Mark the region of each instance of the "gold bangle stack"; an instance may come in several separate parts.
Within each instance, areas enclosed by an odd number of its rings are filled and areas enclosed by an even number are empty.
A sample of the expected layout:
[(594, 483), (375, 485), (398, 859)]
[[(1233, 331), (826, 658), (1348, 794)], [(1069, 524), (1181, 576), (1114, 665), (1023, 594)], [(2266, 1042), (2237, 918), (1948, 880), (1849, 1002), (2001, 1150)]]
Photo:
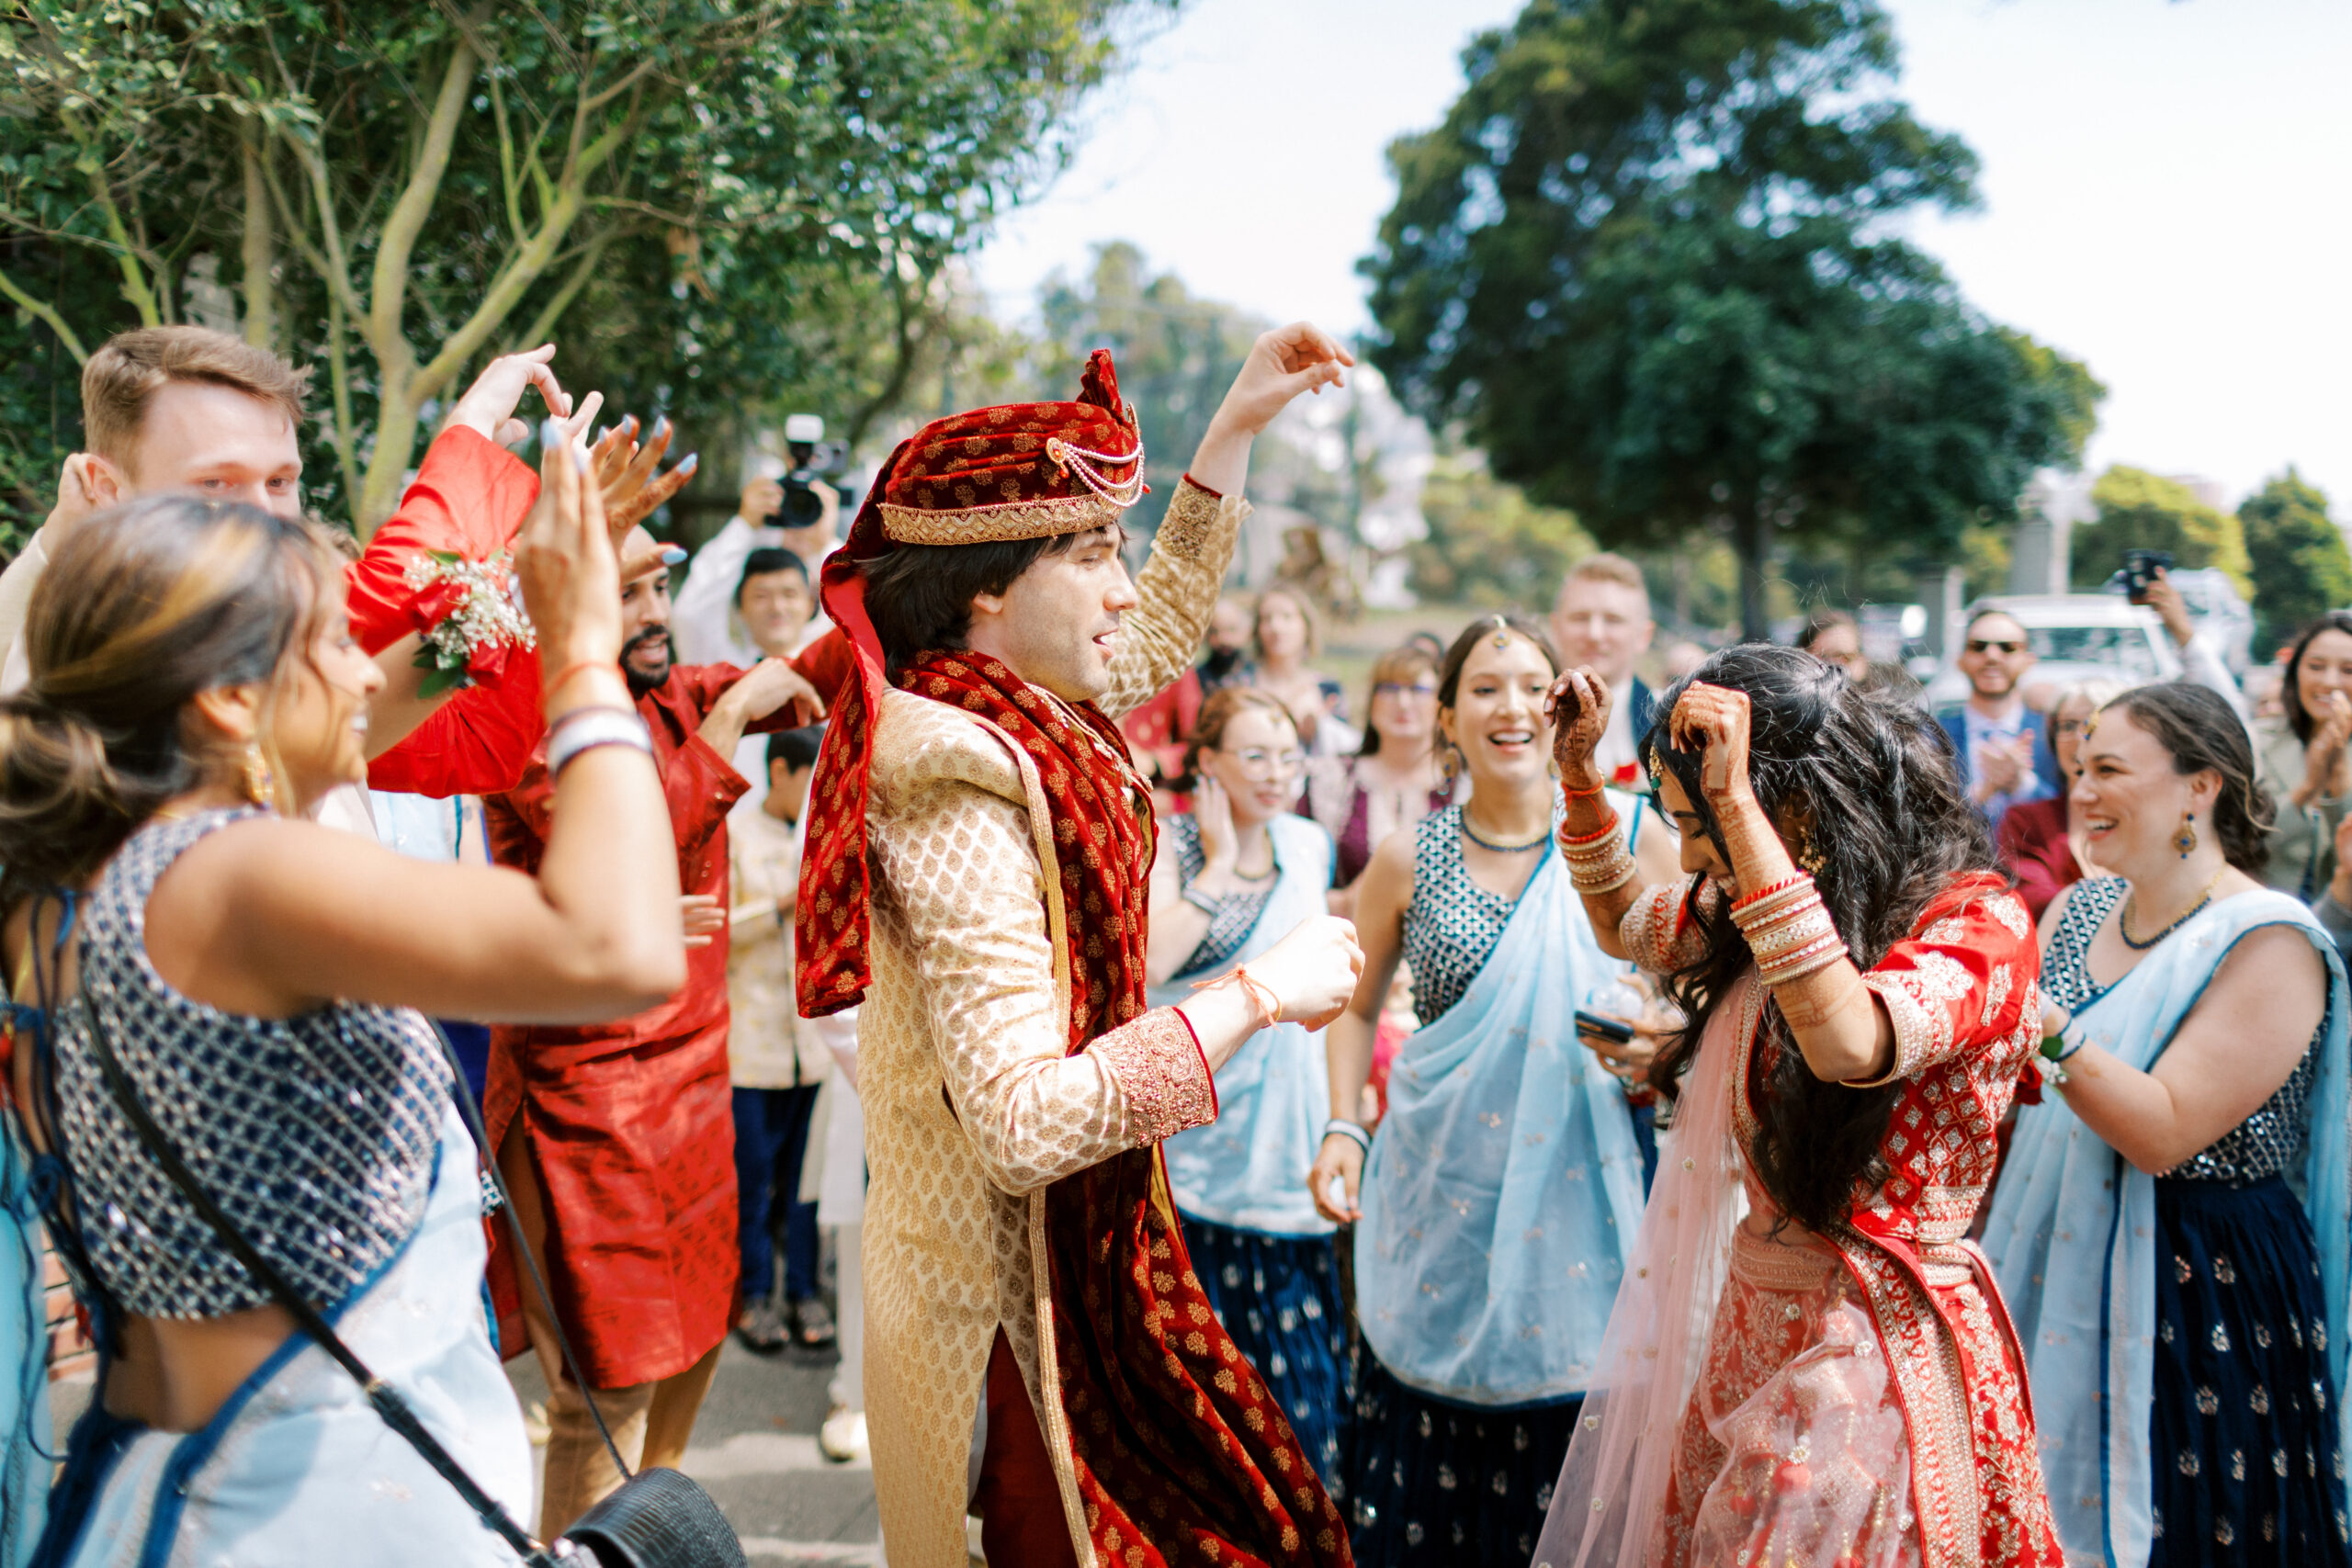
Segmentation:
[(1607, 826), (1597, 833), (1578, 838), (1569, 837), (1564, 826), (1557, 840), (1563, 856), (1569, 866), (1572, 886), (1578, 894), (1597, 896), (1612, 892), (1627, 885), (1637, 874), (1637, 865), (1626, 844), (1622, 821), (1612, 810)]
[(1770, 989), (1808, 976), (1849, 953), (1811, 876), (1801, 873), (1749, 900), (1735, 903), (1731, 912), (1758, 963), (1761, 983)]

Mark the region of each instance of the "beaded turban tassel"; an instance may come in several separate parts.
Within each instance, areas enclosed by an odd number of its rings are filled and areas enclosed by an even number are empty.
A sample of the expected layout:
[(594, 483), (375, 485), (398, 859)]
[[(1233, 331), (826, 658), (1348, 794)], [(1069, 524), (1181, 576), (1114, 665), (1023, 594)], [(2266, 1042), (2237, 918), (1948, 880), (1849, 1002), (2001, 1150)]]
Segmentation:
[(1145, 493), (1144, 452), (1134, 408), (1119, 396), (1110, 353), (1097, 349), (1091, 356), (1076, 400), (994, 406), (936, 420), (913, 435), (883, 479), (878, 509), (882, 531), (892, 544), (944, 546), (1029, 539), (1084, 532), (1115, 524)]

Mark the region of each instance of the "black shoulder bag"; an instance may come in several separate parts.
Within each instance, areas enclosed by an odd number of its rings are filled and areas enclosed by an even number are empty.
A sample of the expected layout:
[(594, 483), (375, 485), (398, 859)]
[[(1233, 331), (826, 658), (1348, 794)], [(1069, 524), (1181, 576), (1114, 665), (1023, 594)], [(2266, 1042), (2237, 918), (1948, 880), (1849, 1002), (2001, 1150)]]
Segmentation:
[(478, 1107), (445, 1033), (428, 1019), (453, 1076), (453, 1095), (482, 1156), (481, 1168), (497, 1193), (516, 1253), (555, 1329), (565, 1365), (579, 1389), (625, 1483), (576, 1522), (552, 1547), (538, 1542), (480, 1486), (423, 1425), (400, 1393), (360, 1361), (318, 1312), (246, 1238), (207, 1192), (144, 1107), (115, 1053), (85, 976), (81, 988), (96, 1063), (126, 1119), (157, 1164), (247, 1271), (326, 1353), (355, 1379), (379, 1417), (453, 1487), (480, 1518), (533, 1568), (579, 1562), (582, 1551), (601, 1568), (749, 1568), (738, 1536), (707, 1492), (681, 1472), (658, 1467), (634, 1472), (623, 1461), (574, 1356), (496, 1169)]

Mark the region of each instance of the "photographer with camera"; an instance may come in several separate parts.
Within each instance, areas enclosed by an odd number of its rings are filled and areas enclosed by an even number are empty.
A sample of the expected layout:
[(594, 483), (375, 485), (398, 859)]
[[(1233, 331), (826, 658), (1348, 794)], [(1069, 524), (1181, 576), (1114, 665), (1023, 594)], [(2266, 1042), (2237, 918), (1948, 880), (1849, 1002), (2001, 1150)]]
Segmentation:
[[(765, 652), (740, 614), (735, 599), (747, 560), (755, 549), (782, 548), (799, 558), (812, 584), (825, 558), (839, 543), (840, 491), (825, 476), (841, 466), (842, 446), (824, 442), (824, 421), (816, 414), (797, 413), (788, 417), (784, 430), (789, 465), (771, 456), (761, 457), (741, 488), (737, 514), (697, 551), (673, 600), (673, 632), (680, 659), (687, 662), (730, 662), (748, 667)], [(803, 649), (829, 630), (831, 623), (820, 608), (807, 624), (791, 653)]]
[(2170, 552), (2143, 549), (2127, 550), (2120, 578), (2129, 603), (2155, 610), (2182, 662), (2182, 679), (2212, 690), (2222, 696), (2251, 735), (2254, 717), (2215, 638), (2199, 630), (2183, 593), (2168, 576), (2175, 561)]

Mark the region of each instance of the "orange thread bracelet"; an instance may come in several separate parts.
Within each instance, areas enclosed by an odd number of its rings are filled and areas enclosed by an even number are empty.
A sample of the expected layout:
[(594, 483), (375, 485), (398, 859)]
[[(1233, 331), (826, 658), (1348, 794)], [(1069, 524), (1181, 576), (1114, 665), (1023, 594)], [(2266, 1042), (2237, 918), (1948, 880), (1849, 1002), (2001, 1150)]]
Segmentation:
[(1565, 801), (1602, 795), (1607, 788), (1606, 784), (1596, 785), (1589, 789), (1577, 790), (1569, 789), (1563, 784), (1563, 795)]
[(1279, 998), (1269, 986), (1247, 973), (1246, 966), (1238, 966), (1227, 975), (1194, 983), (1191, 989), (1197, 992), (1232, 983), (1237, 984), (1260, 1017), (1259, 1029), (1269, 1028), (1280, 1021), (1281, 1009)]

